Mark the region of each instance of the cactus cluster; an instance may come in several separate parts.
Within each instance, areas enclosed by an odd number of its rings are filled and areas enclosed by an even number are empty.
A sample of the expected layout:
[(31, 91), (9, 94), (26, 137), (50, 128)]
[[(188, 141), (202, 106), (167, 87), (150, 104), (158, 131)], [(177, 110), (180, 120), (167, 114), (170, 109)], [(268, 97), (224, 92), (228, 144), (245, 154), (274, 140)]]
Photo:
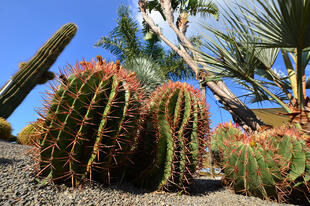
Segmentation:
[(63, 26), (46, 42), (28, 62), (24, 62), (19, 65), (20, 69), (18, 71), (0, 90), (0, 117), (8, 118), (29, 93), (36, 85), (45, 83), (45, 82), (54, 78), (55, 76), (53, 72), (48, 71), (55, 61), (60, 54), (69, 43), (75, 35), (77, 30), (77, 26), (72, 23), (68, 23)]
[(60, 85), (53, 87), (53, 93), (47, 98), (45, 106), (40, 114), (44, 121), (40, 129), (40, 156), (38, 176), (43, 176), (44, 180), (50, 180), (56, 183), (66, 183), (76, 186), (86, 180), (94, 180), (108, 184), (130, 178), (138, 185), (152, 189), (167, 189), (186, 190), (193, 174), (199, 165), (206, 145), (205, 138), (209, 131), (209, 118), (206, 103), (197, 90), (184, 83), (174, 83), (170, 82), (154, 91), (147, 100), (145, 94), (134, 72), (129, 73), (121, 67), (119, 63), (105, 63), (100, 56), (97, 61), (88, 62), (84, 61), (74, 67), (68, 67), (68, 74), (61, 75), (59, 79)]
[(5, 120), (5, 119), (0, 117), (0, 139), (9, 140), (11, 136), (12, 129), (10, 123)]
[(130, 163), (130, 158), (136, 144), (137, 138), (137, 130), (139, 126), (141, 109), (141, 105), (143, 94), (136, 79), (134, 74), (125, 72), (118, 64), (106, 63), (100, 59), (98, 62), (83, 62), (75, 67), (69, 68), (71, 72), (70, 76), (62, 75), (61, 84), (58, 88), (54, 88), (54, 93), (50, 95), (45, 111), (42, 116), (44, 117), (43, 129), (41, 133), (40, 153), (40, 174), (49, 178), (54, 182), (67, 182), (74, 186), (79, 184), (86, 179), (93, 179), (100, 182), (108, 183), (120, 180), (124, 176), (126, 171), (125, 167)]
[(224, 148), (221, 152), (222, 164), (224, 175), (224, 182), (234, 188), (235, 192), (267, 199), (272, 199), (281, 202), (286, 201), (297, 191), (303, 191), (298, 195), (304, 195), (305, 200), (310, 194), (310, 175), (309, 171), (310, 155), (310, 148), (306, 145), (305, 138), (295, 128), (281, 127), (253, 135), (242, 139), (232, 138), (230, 142), (226, 142)]
[(202, 155), (204, 154), (206, 145), (206, 136), (209, 132), (209, 117), (205, 101), (197, 91), (185, 83), (175, 82), (170, 82), (156, 89), (151, 95), (147, 105), (148, 111), (144, 129), (142, 133), (138, 149), (140, 156), (136, 162), (136, 168), (140, 169), (140, 174), (136, 179), (136, 183), (141, 186), (146, 188), (158, 190), (179, 190), (186, 191), (192, 177), (192, 174), (196, 171), (198, 164), (202, 162)]

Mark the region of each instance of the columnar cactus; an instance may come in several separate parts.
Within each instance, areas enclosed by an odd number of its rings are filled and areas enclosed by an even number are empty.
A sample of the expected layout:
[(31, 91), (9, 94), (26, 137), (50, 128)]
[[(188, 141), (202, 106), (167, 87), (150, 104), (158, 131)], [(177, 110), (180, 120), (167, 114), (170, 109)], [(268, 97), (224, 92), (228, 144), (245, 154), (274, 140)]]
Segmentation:
[(224, 170), (225, 182), (234, 188), (236, 192), (248, 195), (260, 197), (264, 199), (275, 199), (279, 201), (285, 201), (290, 195), (292, 191), (303, 188), (303, 192), (306, 196), (310, 194), (309, 183), (309, 166), (310, 148), (306, 146), (305, 140), (294, 128), (282, 129), (273, 130), (259, 134), (240, 140), (233, 141), (228, 144), (223, 152), (222, 161)]
[(76, 25), (72, 23), (68, 23), (61, 27), (44, 45), (40, 48), (32, 59), (27, 62), (20, 64), (20, 68), (18, 72), (1, 88), (0, 93), (0, 117), (8, 118), (34, 87), (38, 84), (44, 83), (48, 80), (54, 78), (54, 74), (48, 71), (57, 58), (64, 49), (69, 43), (76, 33), (77, 29)]
[(105, 63), (100, 58), (98, 62), (84, 62), (69, 70), (73, 73), (69, 76), (61, 75), (61, 84), (58, 88), (54, 88), (54, 94), (51, 95), (51, 99), (46, 107), (46, 112), (42, 115), (44, 120), (40, 150), (40, 170), (39, 174), (46, 176), (55, 182), (65, 182), (70, 179), (72, 186), (78, 185), (85, 179), (94, 179), (104, 183), (108, 183), (119, 180), (123, 177), (126, 170), (126, 166), (130, 163), (130, 158), (137, 141), (137, 129), (139, 128), (140, 116), (140, 104), (143, 95), (133, 72), (129, 74), (121, 68), (119, 64)]
[(205, 152), (206, 142), (205, 136), (209, 133), (209, 116), (205, 101), (197, 91), (185, 83), (176, 82), (174, 83), (170, 82), (156, 89), (151, 95), (147, 106), (149, 111), (145, 121), (145, 128), (142, 132), (138, 151), (141, 156), (137, 158), (135, 167), (142, 171), (137, 179), (138, 184), (143, 187), (155, 190), (183, 190), (185, 192), (193, 174), (202, 160), (202, 154)]

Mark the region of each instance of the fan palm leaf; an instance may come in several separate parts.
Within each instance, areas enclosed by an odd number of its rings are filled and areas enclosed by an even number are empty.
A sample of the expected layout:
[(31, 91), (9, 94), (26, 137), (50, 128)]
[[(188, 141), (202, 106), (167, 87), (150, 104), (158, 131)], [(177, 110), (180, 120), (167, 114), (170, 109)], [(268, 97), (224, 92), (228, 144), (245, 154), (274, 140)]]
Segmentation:
[(310, 39), (310, 0), (257, 0), (261, 8), (262, 12), (256, 12), (256, 10), (251, 9), (240, 6), (242, 9), (252, 21), (253, 25), (251, 29), (260, 35), (263, 40), (256, 45), (263, 47), (270, 48), (290, 48), (295, 49), (296, 61), (296, 70), (297, 96), (298, 102), (300, 106), (300, 110), (303, 111), (304, 101), (306, 93), (305, 68), (309, 61)]

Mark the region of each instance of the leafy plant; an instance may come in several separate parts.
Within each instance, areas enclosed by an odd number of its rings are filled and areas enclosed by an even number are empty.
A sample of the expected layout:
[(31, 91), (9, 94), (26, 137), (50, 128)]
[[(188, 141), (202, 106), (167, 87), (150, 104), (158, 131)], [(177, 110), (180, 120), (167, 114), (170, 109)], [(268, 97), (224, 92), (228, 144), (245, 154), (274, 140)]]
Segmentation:
[[(232, 10), (225, 11), (225, 22), (228, 26), (228, 31), (221, 31), (206, 25), (206, 29), (214, 34), (215, 38), (211, 42), (204, 45), (210, 52), (210, 54), (203, 53), (202, 57), (205, 61), (219, 77), (226, 77), (234, 81), (250, 92), (246, 96), (252, 96), (253, 102), (271, 101), (281, 105), (297, 124), (300, 127), (307, 124), (309, 101), (306, 97), (306, 81), (305, 70), (310, 59), (309, 50), (310, 42), (309, 38), (310, 30), (310, 25), (308, 19), (310, 16), (310, 2), (301, 0), (293, 1), (287, 1), (275, 0), (271, 1), (257, 0), (260, 11), (254, 4), (252, 9), (238, 4), (239, 14)], [(280, 72), (274, 69), (276, 60), (281, 53), (286, 68)]]

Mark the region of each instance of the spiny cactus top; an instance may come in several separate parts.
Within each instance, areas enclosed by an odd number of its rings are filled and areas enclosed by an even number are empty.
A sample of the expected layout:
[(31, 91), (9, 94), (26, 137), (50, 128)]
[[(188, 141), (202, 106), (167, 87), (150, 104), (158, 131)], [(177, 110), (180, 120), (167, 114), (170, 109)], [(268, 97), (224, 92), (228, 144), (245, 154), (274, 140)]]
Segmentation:
[(63, 74), (59, 79), (61, 83), (57, 88), (53, 87), (53, 91), (45, 106), (42, 116), (45, 121), (41, 135), (40, 174), (50, 177), (54, 182), (71, 180), (72, 185), (75, 185), (85, 178), (93, 179), (107, 183), (121, 178), (125, 169), (119, 169), (129, 164), (130, 156), (135, 146), (137, 130), (139, 126), (141, 108), (140, 103), (142, 100), (143, 95), (138, 82), (135, 78), (134, 72), (129, 74), (120, 67), (119, 64), (105, 63), (100, 58), (98, 62), (81, 62), (81, 66), (77, 64), (75, 67), (68, 67), (67, 71), (70, 75)]

